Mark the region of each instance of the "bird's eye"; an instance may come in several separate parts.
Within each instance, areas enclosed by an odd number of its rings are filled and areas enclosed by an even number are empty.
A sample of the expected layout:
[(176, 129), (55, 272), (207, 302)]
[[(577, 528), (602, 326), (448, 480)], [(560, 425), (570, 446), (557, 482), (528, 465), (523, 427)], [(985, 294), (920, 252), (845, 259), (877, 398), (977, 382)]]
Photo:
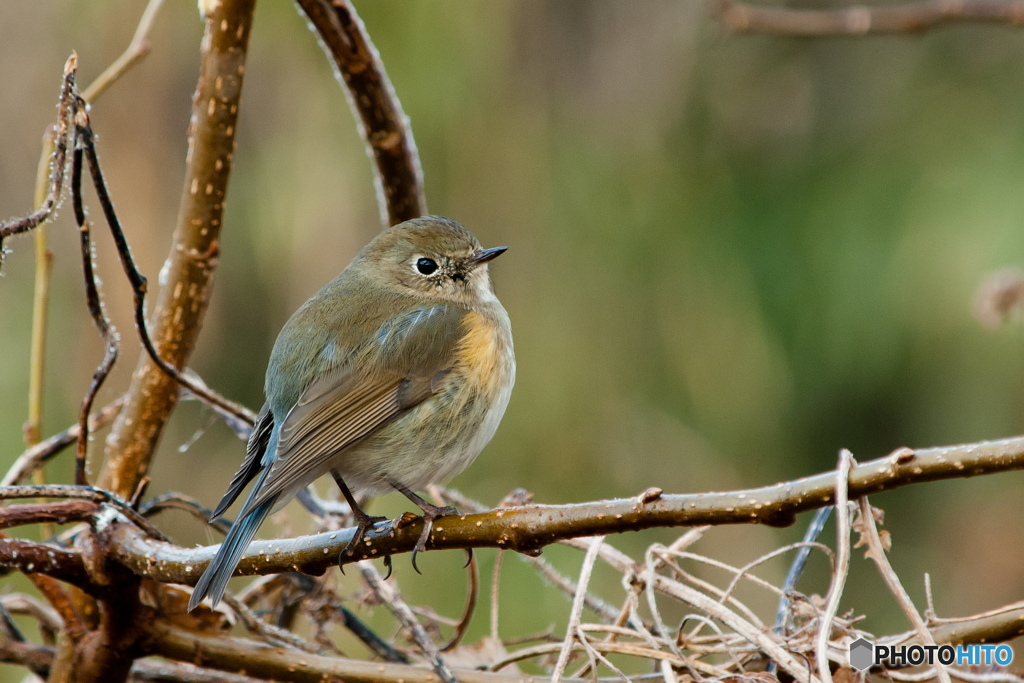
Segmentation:
[(423, 257), (418, 259), (415, 266), (418, 272), (423, 275), (429, 275), (435, 272), (438, 268), (437, 264), (433, 259)]

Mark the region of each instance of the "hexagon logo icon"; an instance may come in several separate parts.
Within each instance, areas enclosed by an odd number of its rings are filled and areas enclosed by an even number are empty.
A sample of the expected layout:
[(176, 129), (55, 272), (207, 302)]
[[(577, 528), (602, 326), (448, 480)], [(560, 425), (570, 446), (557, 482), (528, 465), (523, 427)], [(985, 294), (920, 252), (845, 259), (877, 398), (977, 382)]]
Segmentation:
[(867, 640), (862, 637), (850, 643), (849, 650), (849, 662), (851, 667), (859, 671), (867, 670), (874, 662), (874, 646)]

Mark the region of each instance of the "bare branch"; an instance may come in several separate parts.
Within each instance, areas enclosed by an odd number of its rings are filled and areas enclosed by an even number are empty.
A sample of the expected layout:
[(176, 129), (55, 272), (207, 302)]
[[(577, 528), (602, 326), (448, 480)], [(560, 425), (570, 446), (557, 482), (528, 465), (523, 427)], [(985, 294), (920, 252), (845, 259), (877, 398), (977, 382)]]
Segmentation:
[(74, 500), (52, 503), (28, 504), (6, 506), (0, 507), (0, 529), (29, 524), (49, 523), (64, 524), (72, 522), (86, 520), (99, 511), (99, 507), (95, 502), (83, 500)]
[[(128, 680), (134, 683), (261, 683), (265, 679), (257, 679), (243, 675), (206, 669), (184, 662), (171, 662), (164, 660), (139, 660), (134, 663)], [(23, 665), (41, 677), (48, 677), (55, 655), (53, 647), (0, 639), (0, 662)]]
[(0, 534), (0, 566), (11, 569), (15, 569), (26, 574), (36, 573), (54, 577), (80, 587), (87, 587), (91, 585), (91, 581), (82, 558), (78, 552), (65, 549), (53, 544), (43, 543), (8, 537)]
[[(155, 309), (153, 336), (159, 356), (176, 368), (184, 367), (195, 345), (208, 301), (219, 250), (219, 241), (228, 181), (233, 161), (237, 118), (254, 4), (254, 0), (227, 0), (208, 4), (211, 11), (205, 18), (201, 72), (194, 99), (185, 185), (170, 254), (163, 270), (165, 277)], [(141, 477), (147, 473), (159, 436), (178, 398), (177, 384), (147, 356), (142, 357), (128, 392), (126, 404), (107, 440), (107, 458), (99, 480), (102, 486), (126, 497), (132, 495)]]
[[(76, 424), (63, 431), (29, 448), (19, 456), (0, 482), (0, 487), (14, 486), (23, 482), (38, 468), (65, 448), (76, 441), (80, 432), (80, 426)], [(104, 426), (113, 420), (120, 410), (123, 402), (123, 398), (118, 398), (92, 415), (89, 421), (89, 430), (93, 431)]]
[(77, 55), (73, 54), (66, 60), (59, 102), (58, 119), (54, 136), (54, 149), (50, 169), (50, 187), (45, 200), (39, 209), (28, 216), (5, 223), (0, 223), (0, 266), (6, 252), (3, 242), (7, 237), (29, 231), (46, 221), (60, 202), (63, 189), (63, 184), (67, 163), (67, 133), (70, 122), (72, 95), (75, 84), (75, 76), (77, 65)]
[[(94, 254), (89, 223), (86, 219), (81, 189), (82, 169), (84, 150), (76, 145), (72, 159), (71, 188), (75, 219), (79, 229), (81, 254), (88, 310), (106, 346), (104, 357), (94, 374), (81, 406), (78, 425), (79, 429), (76, 452), (75, 485), (87, 486), (86, 464), (89, 435), (88, 425), (94, 399), (117, 359), (120, 346), (120, 335), (106, 316), (99, 292), (99, 284), (94, 272), (93, 263)], [(91, 134), (85, 105), (81, 103), (74, 115), (77, 140), (78, 131), (89, 132), (87, 142), (91, 147)], [(95, 156), (90, 156), (91, 162)]]
[(840, 453), (835, 484), (835, 503), (837, 543), (836, 559), (831, 581), (819, 625), (815, 643), (816, 662), (821, 680), (825, 683), (833, 683), (827, 655), (833, 624), (845, 586), (850, 562), (850, 512), (848, 504), (848, 495), (849, 478), (853, 463), (852, 454), (844, 448)]
[[(886, 584), (913, 626), (918, 636), (925, 645), (935, 646), (936, 642), (927, 625), (912, 601), (889, 562), (875, 522), (874, 512), (866, 496), (859, 500), (860, 521), (860, 530), (868, 547), (867, 555), (874, 562)], [(950, 673), (942, 662), (935, 664), (934, 675), (940, 683), (950, 683)]]
[[(294, 683), (321, 683), (325, 680), (339, 679), (351, 683), (437, 683), (437, 676), (431, 668), (393, 663), (371, 662), (308, 654), (297, 657), (294, 651), (270, 647), (244, 639), (200, 634), (170, 624), (162, 620), (154, 620), (147, 624), (143, 645), (148, 653), (230, 671), (243, 671), (259, 677), (290, 681)], [(546, 683), (548, 679), (518, 674), (505, 674), (471, 670), (456, 670), (460, 683)], [(562, 679), (574, 683), (578, 683), (578, 679)]]
[(445, 683), (459, 683), (448, 665), (441, 656), (437, 646), (431, 639), (422, 625), (394, 587), (386, 583), (372, 562), (362, 560), (359, 564), (360, 572), (367, 584), (381, 602), (385, 604), (408, 632), (434, 670), (438, 678)]
[(157, 13), (165, 0), (150, 0), (140, 19), (133, 37), (124, 52), (98, 77), (88, 87), (83, 94), (83, 100), (92, 103), (97, 99), (114, 83), (124, 74), (149, 54), (151, 48), (148, 39), (153, 27)]
[(386, 227), (427, 214), (420, 162), (410, 126), (378, 54), (361, 20), (348, 0), (295, 0), (318, 34), (321, 45), (335, 69), (336, 76), (344, 85), (349, 102), (360, 123), (360, 129), (374, 163), (374, 181), (382, 223)]
[(872, 34), (905, 34), (922, 32), (945, 25), (957, 23), (978, 23), (1018, 25), (1024, 23), (1024, 0), (921, 0), (900, 5), (871, 7), (862, 5), (836, 10), (807, 10), (757, 6), (734, 0), (711, 0), (710, 9), (728, 29), (739, 32), (774, 34), (799, 37), (857, 37)]
[[(500, 509), (485, 513), (446, 517), (437, 520), (426, 547), (436, 549), (495, 547), (533, 553), (545, 545), (568, 539), (662, 527), (756, 523), (779, 526), (791, 523), (796, 514), (835, 502), (835, 472), (755, 489), (705, 494), (665, 494), (644, 505), (636, 497), (567, 505), (533, 505)], [(913, 484), (1024, 468), (1024, 437), (1005, 440), (919, 450), (901, 449), (893, 454), (855, 467), (849, 474), (849, 492), (852, 498)], [(238, 566), (237, 575), (267, 574), (294, 571), (317, 574), (335, 566), (340, 552), (352, 538), (353, 528), (290, 539), (253, 542)], [(163, 581), (194, 584), (216, 551), (216, 546), (189, 550), (148, 540), (130, 525), (113, 524), (110, 531), (118, 540), (113, 546), (118, 560), (135, 572)], [(389, 522), (376, 524), (353, 555), (343, 555), (342, 563), (412, 551), (423, 527), (419, 519), (399, 529)]]
[(0, 487), (0, 500), (9, 499), (40, 498), (62, 498), (88, 500), (109, 505), (113, 509), (129, 520), (143, 532), (153, 538), (166, 542), (167, 538), (147, 520), (121, 498), (107, 491), (91, 487), (60, 485), (28, 485), (19, 486)]

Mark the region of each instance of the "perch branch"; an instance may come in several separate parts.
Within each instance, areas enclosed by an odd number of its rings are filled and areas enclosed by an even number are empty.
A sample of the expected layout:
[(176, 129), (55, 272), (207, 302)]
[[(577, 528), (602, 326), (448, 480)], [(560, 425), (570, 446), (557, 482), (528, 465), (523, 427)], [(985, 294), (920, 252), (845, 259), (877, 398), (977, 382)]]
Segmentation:
[[(796, 514), (834, 503), (836, 473), (830, 472), (765, 487), (731, 492), (695, 494), (664, 494), (645, 502), (637, 497), (566, 505), (531, 505), (493, 510), (485, 513), (446, 517), (436, 522), (426, 547), (436, 549), (495, 547), (532, 553), (549, 544), (568, 539), (661, 527), (757, 523), (780, 526), (792, 523)], [(861, 464), (850, 471), (848, 492), (853, 498), (913, 484), (1024, 468), (1024, 437), (919, 450), (901, 449), (888, 456)], [(336, 558), (352, 538), (353, 528), (296, 538), (253, 542), (238, 566), (238, 575), (268, 574), (290, 571), (319, 574), (336, 565)], [(136, 572), (162, 581), (195, 584), (217, 547), (190, 549), (154, 542), (129, 525), (113, 524), (110, 531), (118, 540), (113, 546), (118, 560)], [(422, 529), (422, 521), (418, 520), (397, 530), (391, 522), (380, 522), (368, 532), (356, 553), (342, 557), (344, 563), (412, 551)]]
[(736, 32), (773, 34), (798, 37), (855, 37), (872, 34), (900, 34), (919, 33), (945, 25), (957, 23), (978, 23), (1019, 25), (1024, 23), (1024, 0), (921, 0), (900, 5), (872, 7), (861, 5), (835, 10), (807, 10), (757, 6), (733, 0), (711, 0), (710, 9), (727, 28)]
[(421, 166), (411, 128), (384, 68), (382, 61), (361, 20), (348, 0), (295, 0), (317, 33), (321, 45), (335, 69), (336, 76), (343, 85), (374, 164), (374, 182), (382, 223), (386, 227), (427, 214)]

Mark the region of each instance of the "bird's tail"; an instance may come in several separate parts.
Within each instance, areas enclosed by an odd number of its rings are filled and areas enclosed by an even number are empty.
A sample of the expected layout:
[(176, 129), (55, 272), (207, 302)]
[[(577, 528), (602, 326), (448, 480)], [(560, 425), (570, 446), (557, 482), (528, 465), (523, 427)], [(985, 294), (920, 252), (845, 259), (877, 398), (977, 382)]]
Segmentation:
[[(222, 597), (226, 587), (242, 555), (252, 540), (257, 530), (270, 512), (276, 500), (276, 496), (257, 507), (244, 517), (234, 522), (216, 555), (197, 583), (188, 605), (188, 611), (192, 611), (207, 595), (211, 598), (211, 607), (216, 607)], [(258, 484), (252, 491), (258, 491)]]

